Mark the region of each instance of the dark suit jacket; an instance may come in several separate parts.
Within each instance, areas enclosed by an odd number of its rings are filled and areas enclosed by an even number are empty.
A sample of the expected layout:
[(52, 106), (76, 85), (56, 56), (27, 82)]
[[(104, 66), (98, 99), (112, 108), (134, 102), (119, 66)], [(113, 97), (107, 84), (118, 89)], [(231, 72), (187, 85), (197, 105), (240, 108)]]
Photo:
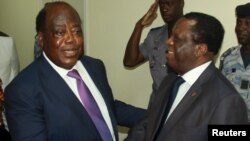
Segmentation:
[[(5, 105), (7, 117), (7, 121), (9, 126), (11, 136), (14, 141), (100, 141), (102, 140), (94, 124), (82, 105), (65, 82), (60, 76), (49, 64), (43, 56), (42, 56), (26, 68), (9, 84), (5, 91), (5, 95), (6, 101)], [(105, 67), (101, 61), (86, 56), (82, 56), (81, 60), (103, 97), (107, 106), (117, 141), (118, 139), (118, 134), (117, 125), (119, 125), (131, 127), (144, 116), (144, 110), (128, 105), (120, 101), (115, 101), (113, 97), (111, 89), (108, 83)]]
[(0, 139), (4, 141), (11, 141), (11, 138), (9, 133), (4, 127), (0, 127)]
[[(185, 95), (176, 108), (169, 117), (158, 136), (156, 141), (206, 141), (208, 136), (207, 133), (207, 128), (209, 124), (247, 124), (247, 111), (246, 106), (243, 100), (229, 81), (215, 68), (214, 64), (210, 64), (209, 66), (201, 75)], [(159, 128), (160, 122), (163, 116), (164, 107), (166, 106), (170, 92), (172, 83), (173, 83), (177, 76), (170, 73), (163, 81), (151, 106), (148, 110), (148, 118), (143, 121), (137, 125), (130, 132), (127, 141), (153, 141), (156, 134), (157, 129)]]

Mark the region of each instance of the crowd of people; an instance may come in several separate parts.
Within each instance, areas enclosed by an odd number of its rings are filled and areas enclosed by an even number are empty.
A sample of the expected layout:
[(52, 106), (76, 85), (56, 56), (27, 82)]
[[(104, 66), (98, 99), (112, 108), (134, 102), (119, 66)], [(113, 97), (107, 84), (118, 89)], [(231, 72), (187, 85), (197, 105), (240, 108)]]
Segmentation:
[[(223, 40), (225, 31), (221, 22), (214, 16), (206, 13), (196, 12), (183, 13), (185, 0), (155, 0), (147, 12), (136, 24), (127, 44), (123, 60), (124, 67), (134, 68), (147, 61), (148, 61), (153, 81), (151, 95), (147, 109), (143, 109), (126, 103), (114, 98), (107, 76), (105, 66), (102, 60), (91, 57), (84, 54), (84, 39), (81, 19), (77, 11), (69, 3), (61, 1), (47, 2), (36, 16), (36, 36), (34, 48), (35, 60), (20, 72), (17, 54), (15, 49), (9, 49), (12, 55), (4, 58), (5, 60), (12, 61), (11, 65), (2, 66), (6, 61), (0, 61), (1, 66), (0, 85), (0, 113), (0, 124), (1, 128), (0, 139), (9, 132), (8, 140), (17, 141), (83, 141), (119, 141), (118, 126), (124, 126), (130, 129), (125, 141), (206, 141), (208, 137), (208, 125), (246, 125), (250, 123), (250, 98), (249, 94), (250, 78), (249, 66), (250, 60), (250, 3), (239, 5), (235, 8), (236, 22), (235, 31), (239, 45), (235, 47), (230, 48), (221, 55), (219, 68), (215, 67), (214, 60), (220, 50)], [(151, 29), (144, 41), (140, 43), (143, 30), (151, 25), (156, 18), (158, 7), (165, 25)], [(8, 44), (3, 42), (1, 36), (7, 36), (3, 33), (0, 37), (1, 45)], [(8, 36), (9, 44), (14, 40)], [(9, 55), (4, 51), (5, 56)], [(5, 115), (8, 122), (5, 122)]]

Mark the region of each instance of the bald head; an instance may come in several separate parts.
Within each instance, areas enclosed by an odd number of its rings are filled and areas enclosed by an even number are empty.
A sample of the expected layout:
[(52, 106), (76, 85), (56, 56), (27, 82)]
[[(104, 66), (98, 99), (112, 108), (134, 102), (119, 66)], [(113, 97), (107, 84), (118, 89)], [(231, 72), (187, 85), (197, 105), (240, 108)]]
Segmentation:
[(53, 2), (45, 4), (44, 8), (40, 11), (37, 17), (37, 37), (39, 45), (42, 49), (45, 54), (51, 62), (52, 62), (56, 65), (62, 68), (67, 69), (71, 69), (75, 65), (77, 61), (83, 54), (83, 46), (84, 42), (83, 37), (80, 18), (77, 12), (73, 7), (68, 4), (64, 2), (58, 1), (60, 2)]
[(54, 13), (55, 11), (53, 10), (57, 9), (60, 9), (69, 10), (73, 11), (76, 16), (78, 16), (78, 17), (80, 21), (80, 17), (76, 10), (69, 4), (65, 2), (61, 1), (57, 1), (55, 2), (49, 2), (44, 5), (44, 6), (39, 12), (36, 18), (36, 31), (39, 32), (43, 30), (45, 26), (45, 21), (48, 16), (46, 16), (51, 14), (49, 13)]

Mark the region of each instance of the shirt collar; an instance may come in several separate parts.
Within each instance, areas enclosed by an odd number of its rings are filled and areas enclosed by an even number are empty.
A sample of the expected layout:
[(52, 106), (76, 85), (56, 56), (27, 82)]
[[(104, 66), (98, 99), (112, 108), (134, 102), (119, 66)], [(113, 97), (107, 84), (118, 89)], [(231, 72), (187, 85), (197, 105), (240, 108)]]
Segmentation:
[(213, 61), (208, 61), (210, 62), (207, 62), (189, 71), (182, 76), (185, 81), (186, 82), (191, 85), (195, 84), (194, 83), (199, 77), (203, 72), (212, 62)]
[(78, 60), (76, 64), (77, 65), (74, 65), (72, 69), (68, 70), (60, 67), (53, 63), (47, 56), (43, 51), (43, 55), (48, 62), (57, 73), (58, 71), (58, 73), (61, 77), (65, 77), (69, 71), (73, 69), (77, 69), (78, 71), (77, 67), (78, 69), (77, 64), (81, 61)]

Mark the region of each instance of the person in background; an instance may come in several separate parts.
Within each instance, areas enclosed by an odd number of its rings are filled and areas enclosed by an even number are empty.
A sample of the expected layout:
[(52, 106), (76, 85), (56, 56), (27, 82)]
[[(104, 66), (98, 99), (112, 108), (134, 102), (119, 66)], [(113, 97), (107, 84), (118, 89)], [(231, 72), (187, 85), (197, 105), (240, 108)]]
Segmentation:
[(247, 114), (246, 105), (244, 101), (233, 86), (226, 77), (222, 75), (220, 71), (215, 66), (213, 61), (221, 46), (224, 35), (224, 29), (221, 23), (215, 17), (202, 13), (192, 12), (186, 14), (178, 20), (172, 31), (171, 37), (167, 40), (168, 48), (166, 56), (168, 60), (168, 64), (178, 75), (174, 73), (169, 73), (167, 77), (164, 78), (157, 92), (154, 100), (148, 110), (148, 117), (142, 122), (131, 130), (126, 141), (206, 141), (208, 137), (208, 125), (213, 124), (217, 125), (246, 124), (247, 122)]
[(2, 81), (0, 78), (0, 128), (4, 127), (3, 120), (3, 114), (2, 116), (3, 112), (3, 109), (4, 97), (2, 85)]
[(4, 107), (3, 105), (4, 101), (4, 97), (2, 85), (3, 84), (1, 78), (0, 80), (0, 139), (6, 141), (11, 141), (10, 135), (8, 131), (7, 132), (6, 127), (4, 123)]
[(42, 49), (39, 45), (37, 37), (37, 35), (35, 36), (34, 47), (34, 60), (38, 58), (42, 55)]
[[(171, 32), (173, 27), (175, 23), (179, 18), (183, 16), (184, 0), (155, 0), (155, 1), (150, 8), (146, 14), (137, 22), (135, 26), (132, 34), (128, 42), (123, 60), (123, 64), (127, 67), (132, 68), (141, 64), (144, 62), (148, 61), (151, 74), (153, 80), (152, 89), (151, 100), (154, 96), (154, 92), (158, 89), (161, 82), (166, 75), (169, 70), (166, 65), (167, 61), (165, 55), (165, 53), (168, 48), (165, 43), (165, 40), (171, 36)], [(140, 44), (141, 36), (144, 28), (150, 26), (157, 16), (158, 5), (160, 10), (161, 16), (165, 24), (162, 26), (151, 29), (143, 43)]]
[(19, 71), (19, 61), (13, 38), (8, 35), (5, 33), (0, 31), (0, 77), (2, 80), (2, 86), (4, 90), (6, 86), (7, 86), (18, 73)]
[[(6, 87), (14, 78), (19, 72), (19, 61), (13, 38), (11, 37), (7, 34), (1, 31), (0, 32), (0, 72), (1, 88), (3, 92)], [(8, 131), (8, 127), (7, 122), (5, 117), (4, 108), (2, 104), (0, 112), (1, 118), (1, 128), (3, 132), (4, 133), (0, 136), (5, 136), (6, 140), (10, 140)], [(2, 101), (2, 103), (4, 98), (1, 94)]]
[(105, 67), (101, 60), (84, 55), (83, 50), (84, 41), (80, 18), (77, 12), (72, 6), (65, 2), (61, 1), (54, 1), (56, 2), (46, 3), (38, 14), (36, 20), (36, 27), (39, 45), (43, 50), (42, 55), (19, 73), (17, 77), (5, 88), (5, 101), (6, 115), (12, 140), (15, 141), (80, 141), (118, 141), (118, 125), (122, 126), (131, 127), (144, 117), (145, 110), (135, 107), (114, 99), (111, 89), (108, 82)]
[(223, 53), (220, 58), (221, 62), (220, 63), (220, 67), (219, 67), (221, 71), (228, 79), (234, 86), (245, 101), (248, 108), (248, 121), (250, 125), (250, 64), (249, 66), (250, 60), (250, 3), (247, 3), (243, 5), (238, 5), (235, 10), (236, 14), (236, 22), (235, 31), (239, 45), (230, 48)]

